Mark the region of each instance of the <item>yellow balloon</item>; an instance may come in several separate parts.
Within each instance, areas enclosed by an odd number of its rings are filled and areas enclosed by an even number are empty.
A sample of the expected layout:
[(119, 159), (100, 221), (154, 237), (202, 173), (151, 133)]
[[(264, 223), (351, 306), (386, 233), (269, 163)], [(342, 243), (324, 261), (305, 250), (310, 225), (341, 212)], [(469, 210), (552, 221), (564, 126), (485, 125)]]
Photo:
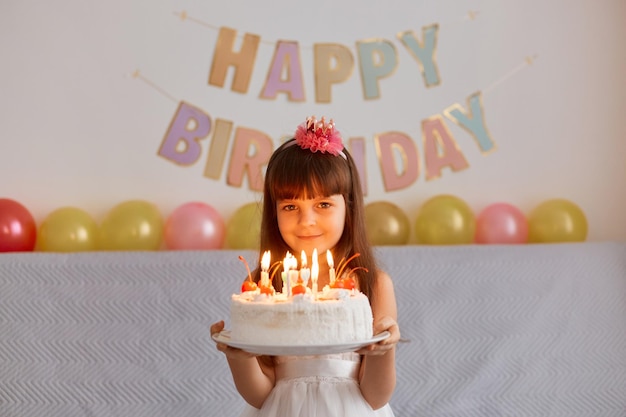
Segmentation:
[(539, 205), (532, 211), (528, 217), (529, 235), (529, 242), (534, 243), (577, 242), (585, 241), (588, 233), (588, 224), (584, 212), (574, 203), (565, 199), (552, 199), (544, 202)]
[(41, 251), (54, 252), (68, 252), (91, 251), (97, 249), (97, 235), (98, 229), (97, 224), (93, 218), (87, 213), (79, 208), (71, 207), (64, 207), (51, 212), (43, 221), (38, 231), (37, 244), (37, 249)]
[(152, 203), (140, 200), (131, 200), (119, 204), (111, 209), (102, 221), (99, 232), (99, 248), (105, 250), (159, 250), (163, 237), (163, 220), (159, 209)]
[(450, 195), (440, 195), (432, 198), (424, 203), (420, 209), (416, 220), (415, 229), (418, 243), (437, 245), (460, 244), (468, 244), (473, 242), (476, 226), (474, 213), (464, 201), (457, 197)]
[(410, 223), (408, 218), (404, 212), (397, 206), (388, 202), (380, 201), (368, 204), (365, 208), (365, 221), (368, 238), (373, 245), (405, 245), (408, 241), (410, 233)]
[(226, 227), (225, 247), (229, 249), (258, 249), (260, 242), (261, 218), (261, 208), (258, 203), (248, 203), (238, 208), (229, 220)]

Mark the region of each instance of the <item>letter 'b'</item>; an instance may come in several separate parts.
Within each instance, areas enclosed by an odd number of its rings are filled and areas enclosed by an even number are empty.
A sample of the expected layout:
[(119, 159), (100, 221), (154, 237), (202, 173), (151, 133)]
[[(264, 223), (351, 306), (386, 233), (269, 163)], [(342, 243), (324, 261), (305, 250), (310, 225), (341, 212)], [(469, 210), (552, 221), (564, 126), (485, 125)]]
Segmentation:
[(186, 103), (181, 102), (160, 147), (158, 154), (180, 165), (191, 165), (195, 163), (201, 155), (201, 148), (198, 142), (208, 135), (211, 129), (211, 121), (208, 115), (196, 108)]

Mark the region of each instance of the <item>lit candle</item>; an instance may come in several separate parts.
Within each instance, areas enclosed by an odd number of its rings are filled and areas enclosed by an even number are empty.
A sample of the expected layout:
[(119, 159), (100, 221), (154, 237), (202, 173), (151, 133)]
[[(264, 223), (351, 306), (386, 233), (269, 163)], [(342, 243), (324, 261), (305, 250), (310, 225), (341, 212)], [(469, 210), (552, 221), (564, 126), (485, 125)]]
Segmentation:
[(335, 280), (335, 275), (334, 264), (332, 256), (330, 250), (327, 250), (327, 260), (329, 268), (329, 279), (331, 287), (334, 284)]
[(283, 271), (281, 274), (282, 282), (283, 280), (282, 292), (284, 295), (288, 295), (289, 290), (288, 285), (289, 280), (288, 279), (288, 273), (289, 265), (288, 256), (291, 255), (287, 251), (287, 256), (284, 258), (283, 263)]
[(310, 278), (310, 270), (307, 266), (307, 258), (305, 253), (302, 249), (301, 256), (301, 263), (300, 276), (302, 280), (304, 285), (307, 286), (309, 278)]
[(318, 287), (318, 283), (317, 285), (318, 280), (319, 268), (318, 260), (317, 249), (313, 249), (312, 260), (311, 274), (312, 286), (312, 291), (315, 298), (317, 299)]
[(291, 253), (287, 252), (286, 256), (283, 262), (283, 268), (284, 270), (282, 275), (283, 277), (283, 294), (290, 296), (291, 294), (291, 274), (290, 272), (293, 266), (293, 260), (295, 259)]
[(282, 294), (287, 295), (286, 275), (286, 272), (283, 271), (282, 273), (281, 271), (281, 279), (283, 284), (282, 287)]
[(288, 273), (289, 281), (289, 288), (288, 295), (292, 295), (291, 289), (297, 284), (298, 277), (297, 260), (294, 256), (290, 256), (290, 268)]
[(268, 251), (265, 251), (262, 257), (261, 264), (261, 284), (266, 287), (269, 286), (269, 276), (268, 271), (270, 263), (270, 259), (271, 257), (269, 249)]

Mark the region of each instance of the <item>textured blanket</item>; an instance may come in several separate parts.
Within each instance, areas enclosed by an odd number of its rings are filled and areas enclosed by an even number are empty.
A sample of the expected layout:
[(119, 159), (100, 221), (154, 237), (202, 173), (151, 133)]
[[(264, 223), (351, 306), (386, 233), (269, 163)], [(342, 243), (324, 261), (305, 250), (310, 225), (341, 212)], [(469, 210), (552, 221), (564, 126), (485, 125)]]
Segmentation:
[[(626, 243), (593, 243), (513, 246), (377, 247), (382, 265), (395, 280), (403, 342), (398, 347), (398, 385), (391, 404), (398, 417), (507, 416), (626, 416)], [(238, 254), (253, 262), (257, 253), (247, 251), (165, 252), (102, 252), (67, 254), (28, 253), (0, 254), (0, 417), (160, 417), (237, 416), (243, 405), (234, 388), (224, 357), (215, 349), (209, 333), (210, 323), (224, 318), (228, 328), (228, 301), (246, 273)]]

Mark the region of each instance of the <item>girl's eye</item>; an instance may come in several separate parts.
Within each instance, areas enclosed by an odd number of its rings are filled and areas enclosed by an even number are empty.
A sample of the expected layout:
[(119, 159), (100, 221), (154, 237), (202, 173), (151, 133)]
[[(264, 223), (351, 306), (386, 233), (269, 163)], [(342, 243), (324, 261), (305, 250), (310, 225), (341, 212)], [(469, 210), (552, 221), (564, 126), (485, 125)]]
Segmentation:
[(283, 210), (287, 211), (291, 211), (296, 209), (296, 206), (292, 204), (288, 204), (283, 206)]
[(327, 208), (331, 207), (331, 203), (327, 202), (322, 202), (318, 205), (322, 208)]

